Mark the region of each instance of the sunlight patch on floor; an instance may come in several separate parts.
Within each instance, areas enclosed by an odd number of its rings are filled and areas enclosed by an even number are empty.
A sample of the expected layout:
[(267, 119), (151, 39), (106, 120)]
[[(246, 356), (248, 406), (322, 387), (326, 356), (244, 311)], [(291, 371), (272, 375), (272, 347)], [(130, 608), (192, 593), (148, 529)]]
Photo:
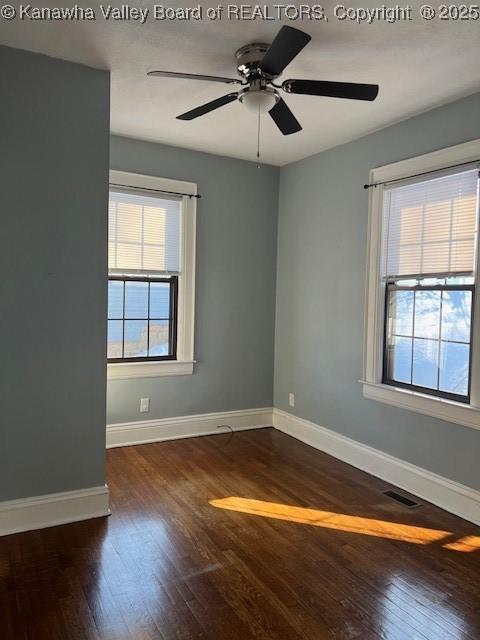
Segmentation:
[[(380, 520), (325, 511), (239, 497), (229, 497), (220, 499), (209, 500), (210, 505), (219, 508), (254, 515), (341, 531), (377, 537), (423, 545), (439, 542), (453, 536), (452, 532)], [(466, 536), (454, 541), (445, 544), (443, 548), (455, 551), (466, 552), (476, 551), (480, 549), (480, 537), (474, 536)]]
[(451, 550), (465, 552), (469, 552), (478, 551), (480, 548), (480, 537), (474, 536), (465, 536), (453, 542), (443, 545), (443, 548)]

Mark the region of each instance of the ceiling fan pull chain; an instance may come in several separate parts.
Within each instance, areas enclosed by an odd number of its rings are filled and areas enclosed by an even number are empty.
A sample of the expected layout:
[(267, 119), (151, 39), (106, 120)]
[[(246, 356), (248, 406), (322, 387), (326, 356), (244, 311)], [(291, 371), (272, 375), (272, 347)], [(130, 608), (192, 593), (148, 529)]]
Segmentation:
[(258, 123), (257, 142), (257, 168), (260, 168), (260, 103), (258, 106)]

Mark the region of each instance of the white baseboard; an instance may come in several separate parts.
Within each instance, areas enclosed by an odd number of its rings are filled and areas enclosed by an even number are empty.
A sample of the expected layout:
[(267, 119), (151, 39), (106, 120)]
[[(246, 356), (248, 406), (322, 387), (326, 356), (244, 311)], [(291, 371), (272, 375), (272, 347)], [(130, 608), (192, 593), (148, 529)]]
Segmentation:
[(207, 435), (226, 433), (230, 430), (226, 427), (218, 428), (222, 425), (228, 425), (235, 431), (272, 426), (272, 408), (253, 409), (203, 414), (134, 422), (107, 425), (107, 448), (125, 446)]
[(302, 419), (281, 410), (273, 409), (273, 423), (275, 428), (302, 441), (303, 442), (405, 490), (475, 524), (480, 525), (480, 492), (461, 484), (409, 463), (332, 431), (307, 420)]
[(8, 535), (25, 531), (39, 529), (109, 515), (109, 488), (105, 485), (85, 489), (44, 495), (8, 501), (0, 502), (0, 536)]

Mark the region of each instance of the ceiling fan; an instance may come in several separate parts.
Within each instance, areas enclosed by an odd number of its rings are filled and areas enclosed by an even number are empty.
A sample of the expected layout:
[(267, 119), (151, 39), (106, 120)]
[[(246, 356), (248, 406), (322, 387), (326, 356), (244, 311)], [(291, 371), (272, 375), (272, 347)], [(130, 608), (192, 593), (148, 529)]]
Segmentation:
[(300, 131), (302, 127), (278, 92), (279, 88), (287, 93), (371, 101), (375, 100), (379, 89), (378, 85), (297, 79), (287, 79), (279, 85), (274, 82), (287, 66), (311, 40), (311, 36), (298, 29), (288, 26), (282, 26), (271, 44), (257, 43), (245, 45), (236, 51), (237, 70), (242, 79), (164, 71), (151, 71), (146, 75), (190, 79), (242, 85), (243, 89), (225, 95), (178, 116), (179, 120), (192, 120), (237, 100), (256, 112), (267, 111), (283, 134), (288, 135)]

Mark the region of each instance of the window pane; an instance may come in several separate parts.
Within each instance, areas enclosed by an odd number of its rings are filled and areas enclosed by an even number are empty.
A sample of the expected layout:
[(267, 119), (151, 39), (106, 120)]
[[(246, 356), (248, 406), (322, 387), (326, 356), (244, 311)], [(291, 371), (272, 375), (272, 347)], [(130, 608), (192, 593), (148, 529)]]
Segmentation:
[(470, 291), (444, 291), (442, 303), (442, 338), (455, 341), (470, 342), (470, 329), (471, 311), (472, 295)]
[(158, 270), (158, 264), (165, 264), (165, 245), (144, 245), (143, 250), (143, 268), (146, 270)]
[(442, 342), (441, 347), (440, 380), (440, 390), (463, 395), (468, 395), (469, 361), (469, 346), (464, 344)]
[(152, 320), (150, 323), (149, 352), (149, 356), (158, 356), (169, 355), (169, 320)]
[(411, 383), (412, 338), (394, 337), (389, 349), (388, 362), (388, 377), (399, 382)]
[(109, 320), (108, 323), (107, 351), (107, 358), (122, 358), (122, 342), (123, 322), (120, 320)]
[(108, 318), (115, 318), (119, 319), (123, 318), (123, 282), (119, 281), (109, 281), (108, 286)]
[(125, 318), (132, 318), (139, 319), (148, 317), (148, 283), (144, 282), (125, 282)]
[(434, 340), (416, 339), (414, 341), (413, 370), (413, 377), (412, 382), (414, 385), (437, 389), (438, 363), (438, 341)]
[(117, 217), (116, 232), (118, 241), (137, 244), (141, 242), (142, 221), (142, 213), (143, 213), (141, 204), (137, 204), (130, 202), (118, 202), (116, 211)]
[(125, 323), (124, 350), (124, 357), (147, 357), (147, 340), (148, 324), (146, 320), (126, 320)]
[(391, 292), (390, 299), (390, 316), (393, 320), (392, 327), (392, 334), (412, 335), (413, 327), (413, 300), (414, 296), (413, 291), (395, 290)]
[(169, 318), (170, 296), (170, 283), (158, 283), (153, 282), (150, 286), (150, 318), (162, 318), (166, 319)]
[(139, 245), (128, 243), (122, 243), (118, 242), (115, 246), (115, 254), (116, 258), (109, 263), (110, 268), (118, 268), (119, 265), (128, 272), (129, 269), (137, 269), (141, 261), (141, 248)]
[(440, 320), (440, 307), (441, 291), (417, 291), (415, 295), (415, 303), (414, 336), (419, 337), (437, 339), (439, 338)]

